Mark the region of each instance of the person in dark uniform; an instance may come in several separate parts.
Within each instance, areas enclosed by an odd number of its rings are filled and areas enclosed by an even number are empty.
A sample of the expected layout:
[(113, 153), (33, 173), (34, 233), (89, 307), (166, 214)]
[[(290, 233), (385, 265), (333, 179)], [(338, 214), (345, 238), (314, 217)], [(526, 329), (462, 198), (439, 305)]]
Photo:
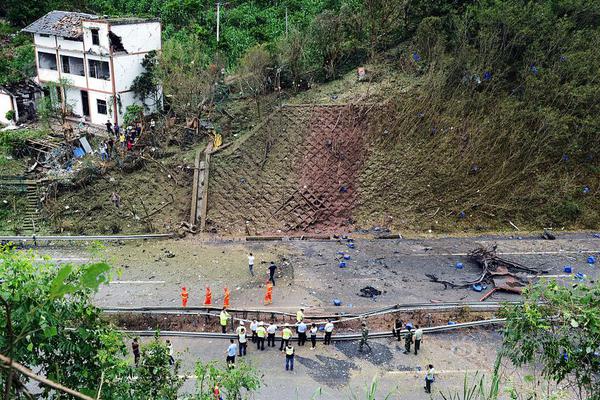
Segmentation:
[(132, 349), (134, 357), (134, 362), (137, 368), (138, 364), (139, 366), (140, 352), (138, 340), (137, 338), (134, 338), (132, 344)]
[(396, 319), (394, 325), (392, 329), (392, 333), (394, 337), (396, 337), (398, 341), (401, 341), (402, 336), (400, 333), (400, 332), (402, 329), (403, 325), (403, 321), (400, 319)]
[(268, 266), (269, 272), (269, 282), (270, 280), (273, 284), (274, 287), (275, 285), (275, 281), (274, 277), (277, 267), (273, 261), (271, 261), (269, 267)]
[(361, 335), (361, 339), (359, 345), (359, 351), (362, 352), (365, 345), (369, 348), (369, 351), (373, 351), (368, 343), (368, 337), (369, 331), (366, 322), (363, 322), (362, 325)]
[(413, 336), (412, 327), (408, 327), (407, 329), (408, 331), (405, 335), (405, 349), (404, 354), (406, 354), (410, 353), (411, 349), (412, 339), (413, 341)]

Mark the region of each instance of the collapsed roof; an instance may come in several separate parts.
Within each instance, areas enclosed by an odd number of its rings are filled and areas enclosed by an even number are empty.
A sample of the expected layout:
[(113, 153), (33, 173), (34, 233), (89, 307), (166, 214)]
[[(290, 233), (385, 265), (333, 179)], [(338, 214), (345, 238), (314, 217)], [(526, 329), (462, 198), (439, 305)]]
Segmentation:
[(57, 11), (51, 11), (22, 30), (24, 32), (39, 34), (46, 34), (75, 39), (79, 38), (83, 35), (82, 20), (98, 19), (99, 17), (95, 15), (75, 12)]
[(34, 81), (30, 79), (25, 79), (19, 82), (6, 84), (4, 85), (0, 85), (0, 91), (8, 94), (12, 96), (16, 96), (23, 93), (27, 93), (42, 92), (42, 88)]

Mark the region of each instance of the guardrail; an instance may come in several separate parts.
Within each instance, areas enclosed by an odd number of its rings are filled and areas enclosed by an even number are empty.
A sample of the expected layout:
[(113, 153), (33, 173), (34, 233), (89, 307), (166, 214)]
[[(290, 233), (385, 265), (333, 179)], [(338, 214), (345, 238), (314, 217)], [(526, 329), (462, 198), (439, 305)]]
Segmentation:
[(28, 236), (0, 236), (0, 241), (13, 242), (26, 242), (30, 241), (34, 242), (43, 241), (92, 241), (96, 240), (101, 241), (132, 240), (157, 239), (166, 239), (174, 237), (175, 233), (167, 233), (165, 234), (128, 235), (102, 235), (80, 236), (68, 236), (64, 235), (48, 236), (40, 236), (36, 235)]
[[(494, 325), (503, 324), (507, 319), (491, 319), (448, 325), (444, 325), (426, 328), (423, 329), (424, 334), (430, 334), (468, 328)], [(233, 339), (237, 338), (237, 334), (228, 334), (209, 332), (166, 331), (160, 331), (160, 336), (198, 338), (205, 339)], [(345, 334), (332, 336), (332, 341), (351, 341), (361, 339), (362, 335), (360, 332), (356, 334)], [(157, 331), (127, 330), (119, 330), (123, 333), (135, 336), (155, 336)], [(395, 335), (389, 332), (380, 332), (370, 333), (368, 337), (374, 339), (393, 337)], [(318, 336), (317, 341), (323, 341), (324, 336)], [(400, 334), (406, 333), (408, 330), (401, 330)], [(297, 341), (297, 337), (293, 337), (289, 340)]]

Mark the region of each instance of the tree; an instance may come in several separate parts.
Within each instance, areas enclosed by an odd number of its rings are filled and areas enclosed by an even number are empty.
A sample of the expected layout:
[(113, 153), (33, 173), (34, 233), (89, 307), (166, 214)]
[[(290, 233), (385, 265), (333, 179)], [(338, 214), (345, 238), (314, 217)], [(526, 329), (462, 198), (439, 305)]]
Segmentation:
[(307, 68), (307, 43), (306, 36), (300, 31), (296, 29), (292, 29), (290, 32), (288, 37), (278, 43), (278, 61), (284, 70), (289, 73), (294, 90), (297, 89), (300, 81)]
[(204, 363), (198, 362), (195, 369), (195, 373), (197, 380), (196, 392), (193, 398), (196, 400), (210, 400), (214, 399), (213, 390), (217, 384), (226, 399), (240, 400), (249, 398), (253, 392), (260, 388), (261, 384), (261, 377), (253, 367), (243, 362), (238, 362), (234, 368), (219, 368), (215, 362)]
[(134, 79), (131, 88), (137, 98), (143, 103), (143, 108), (148, 109), (147, 100), (151, 101), (153, 105), (160, 109), (161, 103), (161, 94), (159, 89), (160, 81), (158, 74), (158, 59), (156, 51), (150, 51), (143, 59), (142, 64), (144, 71)]
[(264, 94), (271, 82), (270, 77), (269, 68), (272, 64), (271, 60), (271, 56), (264, 45), (258, 45), (249, 49), (243, 57), (240, 62), (238, 81), (241, 94), (249, 93), (255, 102), (259, 119), (261, 118), (260, 103), (260, 96)]
[[(33, 252), (25, 254), (2, 248), (0, 252), (0, 296), (3, 307), (0, 313), (0, 324), (3, 328), (0, 334), (0, 352), (28, 367), (38, 370), (50, 379), (90, 395), (94, 395), (103, 371), (108, 367), (101, 354), (112, 357), (124, 356), (124, 343), (113, 340), (121, 335), (101, 318), (101, 311), (90, 304), (91, 296), (100, 284), (108, 281), (110, 267), (104, 262), (93, 263), (78, 267), (68, 264), (59, 268), (49, 260), (35, 261)], [(2, 378), (2, 389), (5, 399), (14, 398), (17, 390), (25, 390), (24, 382), (11, 370), (2, 369), (0, 373)], [(47, 388), (44, 395), (49, 396), (53, 391)]]
[(219, 65), (211, 65), (207, 54), (204, 50), (202, 42), (193, 35), (189, 35), (185, 40), (168, 40), (164, 42), (157, 71), (157, 75), (162, 83), (166, 102), (178, 116), (189, 119), (194, 118), (199, 118), (211, 108), (214, 100), (215, 90), (221, 76), (221, 69)]
[[(20, 253), (3, 246), (0, 250), (0, 343), (0, 353), (57, 383), (92, 397), (112, 399), (123, 398), (138, 400), (153, 398), (175, 399), (183, 381), (178, 376), (179, 363), (170, 368), (168, 351), (164, 343), (160, 343), (158, 339), (142, 348), (142, 364), (136, 369), (125, 357), (127, 353), (122, 334), (103, 318), (100, 310), (91, 304), (92, 296), (99, 286), (110, 281), (111, 267), (102, 261), (80, 266), (68, 265), (58, 266), (49, 259), (36, 260), (35, 253)], [(11, 368), (0, 368), (0, 391), (4, 400), (18, 398), (20, 393), (26, 393), (28, 382)], [(42, 398), (54, 398), (59, 396), (55, 389), (45, 386)]]
[(548, 283), (541, 283), (528, 288), (524, 292), (523, 304), (508, 306), (503, 309), (502, 314), (507, 320), (504, 330), (504, 352), (516, 366), (534, 363), (542, 365), (542, 376), (558, 383), (567, 382), (579, 399), (600, 400), (600, 283), (593, 286), (577, 285), (568, 288), (553, 281)]

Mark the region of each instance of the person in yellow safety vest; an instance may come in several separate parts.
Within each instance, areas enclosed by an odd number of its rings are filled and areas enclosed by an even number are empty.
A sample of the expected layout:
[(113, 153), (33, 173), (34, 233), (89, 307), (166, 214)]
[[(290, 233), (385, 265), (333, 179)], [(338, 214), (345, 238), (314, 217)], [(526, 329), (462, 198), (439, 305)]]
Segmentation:
[(256, 331), (257, 337), (257, 350), (259, 350), (264, 351), (265, 347), (264, 348), (265, 338), (267, 336), (267, 332), (264, 326), (264, 324), (262, 321), (258, 323), (258, 326)]
[(296, 316), (297, 323), (299, 323), (303, 321), (304, 319), (304, 308), (300, 308), (300, 309), (301, 310), (297, 311)]
[(221, 330), (222, 328), (222, 333), (226, 333), (227, 327), (227, 323), (228, 321), (231, 317), (229, 313), (227, 312), (225, 308), (223, 308), (219, 316), (220, 320)]
[(294, 347), (290, 344), (288, 343), (285, 348), (286, 362), (286, 371), (288, 370), (293, 371), (294, 367)]
[(284, 347), (288, 345), (289, 341), (293, 334), (290, 328), (286, 325), (282, 331), (281, 341), (280, 350), (282, 352), (284, 351)]

